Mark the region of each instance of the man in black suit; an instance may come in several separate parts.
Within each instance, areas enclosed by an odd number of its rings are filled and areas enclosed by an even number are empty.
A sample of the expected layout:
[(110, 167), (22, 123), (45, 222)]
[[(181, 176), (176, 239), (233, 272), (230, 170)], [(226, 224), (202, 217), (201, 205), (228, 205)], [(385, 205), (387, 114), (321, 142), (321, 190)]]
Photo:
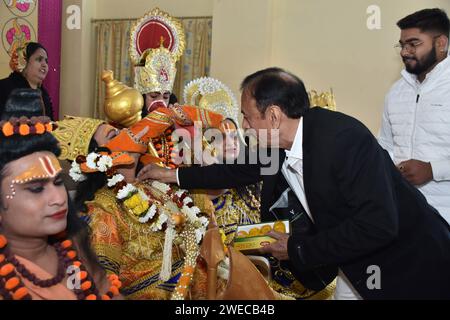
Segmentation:
[[(262, 179), (264, 183), (262, 194), (262, 220), (273, 220), (270, 209), (273, 203), (275, 190), (282, 181), (287, 182), (314, 226), (315, 232), (294, 232), (290, 235), (271, 233), (278, 241), (264, 248), (264, 252), (282, 260), (289, 260), (299, 273), (327, 267), (338, 267), (339, 271), (336, 299), (450, 299), (450, 226), (414, 187), (402, 178), (386, 151), (381, 148), (374, 137), (364, 125), (355, 119), (340, 113), (317, 108), (310, 108), (307, 93), (301, 79), (281, 69), (269, 68), (255, 73), (247, 77), (242, 84), (242, 108), (244, 129), (267, 129), (278, 134), (277, 146), (285, 160), (280, 162), (280, 173), (268, 177), (261, 175), (261, 164), (250, 164), (216, 165), (205, 167), (180, 168), (177, 172), (145, 167), (140, 175), (142, 179), (151, 177), (167, 182), (178, 182), (182, 188), (221, 188), (250, 184)], [(275, 141), (268, 140), (274, 148)]]

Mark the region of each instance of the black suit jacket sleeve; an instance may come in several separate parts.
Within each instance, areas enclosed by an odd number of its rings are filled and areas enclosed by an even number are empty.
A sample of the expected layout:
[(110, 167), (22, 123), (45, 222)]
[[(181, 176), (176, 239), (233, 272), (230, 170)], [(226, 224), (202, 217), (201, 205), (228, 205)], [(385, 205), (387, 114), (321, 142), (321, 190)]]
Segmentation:
[(210, 166), (200, 167), (194, 167), (178, 168), (178, 177), (181, 188), (188, 189), (219, 189), (232, 188), (249, 185), (253, 184), (261, 180), (260, 169), (260, 165), (256, 164), (215, 164)]
[[(323, 230), (313, 236), (306, 237), (297, 234), (290, 237), (288, 243), (288, 251), (290, 259), (300, 270), (308, 270), (319, 266), (332, 264), (339, 265), (370, 253), (390, 243), (396, 236), (398, 232), (398, 216), (391, 173), (392, 164), (386, 160), (384, 153), (373, 136), (367, 131), (358, 127), (350, 129), (345, 129), (336, 136), (333, 152), (330, 156), (330, 161), (334, 161), (331, 180), (319, 182), (335, 184), (345, 206), (344, 219), (336, 226), (327, 230)], [(328, 208), (333, 213), (334, 208)]]

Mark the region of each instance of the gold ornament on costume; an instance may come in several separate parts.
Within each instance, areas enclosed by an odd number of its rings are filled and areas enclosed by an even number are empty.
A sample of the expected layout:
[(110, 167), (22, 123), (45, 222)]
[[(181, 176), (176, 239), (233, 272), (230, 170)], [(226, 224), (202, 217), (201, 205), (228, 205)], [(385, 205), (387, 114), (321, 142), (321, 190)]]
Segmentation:
[(315, 90), (311, 90), (309, 93), (309, 97), (311, 106), (317, 106), (334, 111), (336, 111), (336, 103), (334, 94), (332, 89), (331, 88), (329, 92), (323, 92), (320, 94)]
[[(219, 80), (209, 77), (201, 77), (203, 78), (194, 79), (185, 86), (183, 93), (183, 98), (186, 104), (190, 105), (194, 105), (204, 109), (218, 113), (229, 119), (233, 120), (234, 124), (229, 126), (229, 130), (223, 130), (229, 132), (237, 130), (240, 139), (243, 143), (244, 140), (239, 129), (238, 123), (240, 108), (234, 95), (228, 87)], [(208, 150), (214, 158), (217, 154), (217, 151), (203, 136), (202, 141), (203, 148)]]
[(178, 60), (183, 55), (185, 47), (185, 36), (183, 27), (180, 21), (168, 15), (167, 13), (155, 8), (134, 24), (131, 32), (130, 47), (129, 51), (131, 59), (135, 66), (135, 88), (142, 93), (172, 91), (176, 73), (176, 69), (175, 65)]
[(135, 66), (135, 83), (134, 87), (143, 94), (151, 92), (163, 92), (167, 91), (171, 92), (172, 90), (176, 74), (176, 61), (172, 56), (169, 50), (163, 47), (156, 49), (149, 49), (143, 54), (144, 66)]
[(183, 55), (185, 48), (185, 38), (184, 29), (180, 20), (172, 17), (167, 13), (157, 8), (155, 8), (148, 13), (134, 24), (131, 31), (130, 54), (132, 62), (136, 65), (140, 63), (142, 59), (142, 56), (147, 49), (158, 49), (161, 45), (161, 37), (163, 37), (163, 46), (169, 50), (176, 61)]
[(208, 77), (201, 77), (203, 78), (196, 79), (187, 84), (184, 89), (183, 97), (186, 104), (195, 105), (201, 108), (209, 110), (220, 114), (227, 118), (231, 119), (238, 123), (238, 121), (240, 110), (239, 106), (235, 97), (228, 87), (218, 80)]
[(104, 109), (106, 115), (108, 119), (124, 127), (129, 127), (141, 120), (141, 111), (144, 104), (144, 101), (142, 96), (138, 90), (129, 87), (118, 81), (113, 78), (113, 71), (107, 70), (102, 72), (102, 80), (106, 85)]
[(92, 138), (99, 126), (105, 123), (105, 121), (96, 119), (69, 116), (65, 116), (64, 120), (58, 121), (58, 128), (54, 131), (52, 133), (60, 143), (61, 153), (59, 157), (60, 160), (67, 160), (74, 161), (78, 155), (87, 155), (90, 142)]

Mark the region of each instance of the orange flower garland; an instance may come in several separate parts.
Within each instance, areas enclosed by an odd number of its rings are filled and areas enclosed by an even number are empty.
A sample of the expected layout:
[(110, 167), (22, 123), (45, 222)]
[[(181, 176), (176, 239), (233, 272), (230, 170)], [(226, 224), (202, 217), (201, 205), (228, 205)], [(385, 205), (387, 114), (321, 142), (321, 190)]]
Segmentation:
[(20, 118), (14, 117), (11, 118), (7, 121), (0, 121), (0, 131), (5, 137), (9, 137), (15, 135), (26, 136), (32, 134), (36, 134), (40, 135), (46, 132), (52, 132), (56, 128), (56, 124), (52, 123), (49, 117), (42, 116), (40, 117), (31, 117), (33, 118), (21, 117)]

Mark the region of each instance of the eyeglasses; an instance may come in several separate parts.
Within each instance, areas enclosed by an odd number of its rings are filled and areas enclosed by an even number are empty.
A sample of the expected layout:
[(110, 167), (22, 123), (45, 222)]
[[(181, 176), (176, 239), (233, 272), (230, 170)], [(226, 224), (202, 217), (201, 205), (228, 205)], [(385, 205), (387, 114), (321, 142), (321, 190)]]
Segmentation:
[[(416, 52), (417, 48), (418, 47), (424, 43), (424, 41), (416, 40), (414, 41), (408, 42), (403, 44), (401, 43), (397, 43), (394, 47), (398, 52), (399, 54), (404, 49), (409, 53), (413, 54)], [(438, 35), (433, 37), (433, 41), (437, 38), (441, 36), (442, 35)]]
[(394, 46), (394, 47), (398, 52), (399, 53), (405, 49), (408, 52), (412, 54), (416, 52), (417, 47), (418, 47), (423, 44), (423, 41), (417, 41), (413, 42), (409, 42), (404, 44), (399, 43)]

